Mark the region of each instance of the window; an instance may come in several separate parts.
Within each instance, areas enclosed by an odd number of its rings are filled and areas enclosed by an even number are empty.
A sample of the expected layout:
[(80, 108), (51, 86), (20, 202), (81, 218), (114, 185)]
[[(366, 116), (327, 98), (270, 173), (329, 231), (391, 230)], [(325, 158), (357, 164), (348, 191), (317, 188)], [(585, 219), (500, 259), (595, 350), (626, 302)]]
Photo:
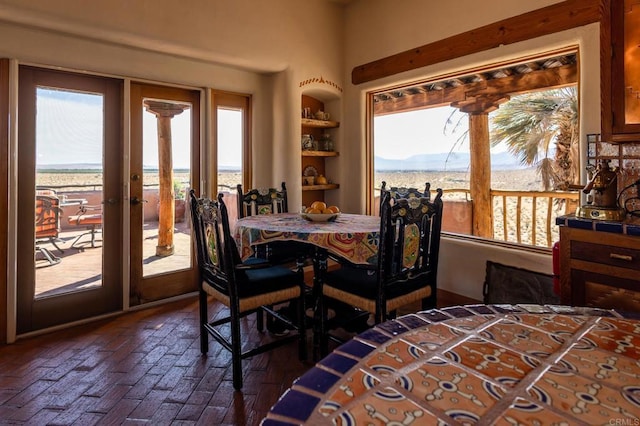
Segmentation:
[(577, 183), (579, 166), (578, 153), (577, 53), (573, 50), (516, 63), (489, 67), (434, 81), (426, 81), (373, 93), (373, 147), (372, 170), (373, 206), (378, 206), (377, 198), (382, 181), (391, 186), (423, 188), (426, 182), (445, 191), (444, 231), (527, 245), (549, 247), (558, 239), (555, 217), (570, 212), (577, 205), (578, 193), (566, 191), (571, 184)]
[(222, 192), (228, 209), (231, 227), (237, 216), (236, 209), (237, 185), (242, 184), (244, 188), (250, 188), (251, 178), (250, 114), (251, 98), (247, 95), (235, 94), (220, 92), (214, 92), (212, 97), (213, 101), (215, 153), (215, 161), (211, 161), (216, 167), (211, 172), (213, 183), (211, 189), (212, 196)]

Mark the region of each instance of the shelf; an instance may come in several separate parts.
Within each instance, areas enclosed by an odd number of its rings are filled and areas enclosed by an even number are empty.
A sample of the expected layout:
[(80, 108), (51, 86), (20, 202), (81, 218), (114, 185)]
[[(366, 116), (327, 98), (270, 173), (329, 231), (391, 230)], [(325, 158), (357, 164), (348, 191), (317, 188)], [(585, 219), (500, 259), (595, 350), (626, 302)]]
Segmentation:
[(339, 152), (335, 151), (320, 151), (306, 150), (302, 150), (302, 154), (300, 154), (304, 157), (334, 157), (339, 156)]
[(303, 185), (302, 187), (302, 191), (328, 190), (337, 189), (339, 188), (339, 184), (326, 184), (322, 185)]
[(301, 121), (301, 125), (306, 127), (323, 128), (336, 128), (340, 126), (339, 122), (333, 121), (302, 118)]

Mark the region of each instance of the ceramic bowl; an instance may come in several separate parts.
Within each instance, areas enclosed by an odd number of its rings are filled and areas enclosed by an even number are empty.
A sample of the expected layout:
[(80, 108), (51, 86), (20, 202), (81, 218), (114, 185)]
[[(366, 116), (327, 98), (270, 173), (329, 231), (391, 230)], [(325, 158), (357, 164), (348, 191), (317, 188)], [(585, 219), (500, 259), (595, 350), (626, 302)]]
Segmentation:
[(340, 214), (340, 213), (325, 214), (317, 213), (319, 214), (314, 214), (300, 213), (301, 217), (309, 221), (318, 222), (330, 222), (335, 221)]

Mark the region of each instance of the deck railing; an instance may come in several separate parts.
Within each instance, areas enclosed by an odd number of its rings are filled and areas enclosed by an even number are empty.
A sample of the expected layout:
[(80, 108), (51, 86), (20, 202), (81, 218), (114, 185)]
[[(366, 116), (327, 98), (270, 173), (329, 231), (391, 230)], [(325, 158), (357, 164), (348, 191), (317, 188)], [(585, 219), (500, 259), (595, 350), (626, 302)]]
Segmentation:
[[(578, 205), (580, 196), (578, 191), (525, 191), (491, 190), (491, 195), (493, 202), (493, 239), (542, 247), (551, 247), (553, 243), (559, 239), (558, 228), (555, 224), (555, 217), (572, 213)], [(466, 189), (444, 189), (445, 210), (448, 201), (470, 201), (470, 191)], [(61, 192), (76, 191), (86, 197), (88, 192), (96, 191), (101, 185), (76, 185), (72, 187), (59, 185), (61, 186), (48, 186)], [(225, 201), (230, 211), (230, 217), (235, 218), (235, 189), (224, 185), (219, 185), (219, 191), (228, 193)], [(468, 211), (468, 217), (483, 213)], [(379, 205), (379, 188), (375, 204)], [(468, 203), (468, 208), (472, 209), (473, 203)], [(446, 226), (442, 229), (447, 232)]]
[[(555, 219), (559, 216), (572, 213), (577, 206), (580, 197), (579, 192), (571, 191), (529, 191), (491, 190), (491, 196), (493, 203), (493, 239), (544, 247), (551, 247), (559, 237)], [(461, 193), (465, 199), (470, 199), (470, 191), (466, 189), (448, 189), (443, 191), (445, 201), (455, 196), (459, 199)], [(474, 212), (474, 214), (482, 214), (482, 212)]]
[[(555, 224), (556, 217), (572, 213), (578, 205), (580, 196), (579, 192), (569, 191), (527, 191), (491, 190), (491, 196), (493, 203), (493, 239), (498, 240), (541, 247), (551, 247), (559, 238), (558, 228)], [(448, 202), (463, 201), (471, 200), (469, 189), (443, 189), (444, 194), (443, 198), (446, 212)], [(469, 219), (482, 212), (468, 210), (466, 215)], [(443, 231), (462, 233), (458, 230), (454, 231), (447, 229), (447, 220), (443, 220)], [(473, 209), (473, 203), (469, 202), (466, 208)], [(472, 228), (469, 224), (469, 230), (468, 234), (472, 234)], [(375, 206), (380, 200), (376, 197)], [(460, 214), (460, 210), (456, 210), (456, 214)], [(456, 208), (460, 209), (460, 203)]]

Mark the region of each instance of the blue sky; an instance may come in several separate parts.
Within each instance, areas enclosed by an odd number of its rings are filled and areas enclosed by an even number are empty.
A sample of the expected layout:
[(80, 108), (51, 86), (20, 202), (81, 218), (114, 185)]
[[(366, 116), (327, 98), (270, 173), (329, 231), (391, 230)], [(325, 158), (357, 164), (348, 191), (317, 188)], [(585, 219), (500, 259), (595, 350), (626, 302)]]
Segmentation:
[[(67, 164), (102, 164), (103, 120), (103, 98), (100, 94), (77, 93), (39, 88), (37, 100), (37, 164), (42, 165)], [(172, 119), (173, 164), (175, 168), (189, 168), (189, 148), (191, 111), (187, 110)], [(145, 111), (143, 115), (144, 150), (144, 166), (157, 167), (158, 162), (157, 139), (157, 121), (154, 115)]]
[[(446, 153), (450, 151), (454, 143), (458, 138), (468, 127), (468, 120), (465, 114), (461, 115), (454, 107), (439, 107), (408, 112), (378, 116), (374, 120), (375, 155), (387, 159), (406, 159), (412, 155)], [(451, 130), (452, 126), (448, 126), (445, 134), (445, 124), (453, 111), (457, 112), (452, 118), (455, 122), (462, 116), (461, 126), (454, 134)], [(451, 152), (469, 152), (469, 143), (467, 137), (464, 142), (456, 145)], [(507, 149), (503, 144), (491, 149), (493, 153), (503, 152)]]
[[(76, 93), (40, 88), (38, 92), (38, 109), (47, 113), (37, 114), (38, 164), (72, 164), (83, 163), (100, 164), (102, 155), (102, 96), (98, 94)], [(448, 152), (460, 133), (443, 132), (445, 124), (454, 108), (441, 107), (376, 117), (374, 123), (376, 156), (389, 159), (404, 159), (416, 154), (430, 154)], [(222, 142), (218, 152), (219, 164), (225, 166), (241, 166), (241, 111), (219, 110), (219, 137)], [(188, 147), (190, 123), (190, 109), (172, 119), (173, 160), (175, 168), (188, 168), (190, 151)], [(157, 163), (157, 122), (154, 115), (144, 111), (144, 165), (154, 167)], [(468, 140), (454, 148), (453, 152), (469, 152)], [(467, 120), (463, 117), (461, 131), (465, 131)], [(505, 147), (496, 147), (491, 152), (503, 152)]]

